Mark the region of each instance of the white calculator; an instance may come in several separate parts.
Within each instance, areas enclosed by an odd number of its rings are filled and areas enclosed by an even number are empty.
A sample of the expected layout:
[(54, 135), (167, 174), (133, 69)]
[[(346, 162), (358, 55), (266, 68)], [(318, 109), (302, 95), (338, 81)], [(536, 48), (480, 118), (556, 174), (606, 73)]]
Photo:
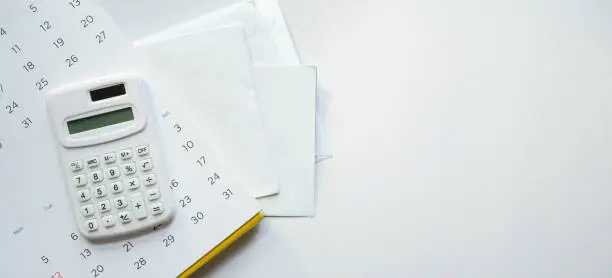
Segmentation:
[(57, 89), (50, 93), (46, 103), (50, 121), (58, 142), (58, 148), (66, 179), (66, 184), (79, 231), (89, 240), (108, 239), (138, 232), (143, 232), (172, 219), (173, 214), (167, 182), (167, 176), (163, 166), (164, 160), (154, 119), (155, 115), (144, 81), (137, 76), (126, 75), (100, 79), (71, 85)]

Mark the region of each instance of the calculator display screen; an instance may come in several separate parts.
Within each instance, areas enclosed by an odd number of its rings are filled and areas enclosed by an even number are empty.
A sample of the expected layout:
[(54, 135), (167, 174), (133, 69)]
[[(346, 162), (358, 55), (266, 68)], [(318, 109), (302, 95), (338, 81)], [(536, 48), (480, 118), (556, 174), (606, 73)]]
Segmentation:
[(105, 113), (87, 117), (69, 121), (67, 122), (69, 134), (75, 134), (96, 129), (134, 120), (135, 116), (134, 115), (131, 107), (121, 109)]

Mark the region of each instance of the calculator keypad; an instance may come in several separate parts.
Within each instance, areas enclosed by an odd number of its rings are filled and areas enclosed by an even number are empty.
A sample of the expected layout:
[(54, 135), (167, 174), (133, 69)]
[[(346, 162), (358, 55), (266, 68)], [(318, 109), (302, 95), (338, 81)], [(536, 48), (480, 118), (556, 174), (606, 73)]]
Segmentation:
[(154, 162), (150, 155), (150, 147), (146, 145), (140, 145), (133, 148), (127, 148), (82, 159), (70, 163), (69, 167), (73, 175), (71, 182), (79, 202), (81, 214), (86, 218), (85, 227), (90, 232), (94, 232), (100, 229), (112, 229), (117, 225), (128, 225), (132, 222), (144, 221), (149, 218), (154, 217), (163, 213), (164, 207), (162, 203), (160, 190), (157, 186), (157, 177), (154, 171)]

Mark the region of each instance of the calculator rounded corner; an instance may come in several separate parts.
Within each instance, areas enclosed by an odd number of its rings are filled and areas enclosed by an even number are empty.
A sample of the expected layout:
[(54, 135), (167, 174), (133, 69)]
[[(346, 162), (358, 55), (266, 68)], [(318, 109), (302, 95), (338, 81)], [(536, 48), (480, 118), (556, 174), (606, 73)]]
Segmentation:
[(156, 222), (151, 226), (146, 229), (151, 229), (156, 230), (158, 226), (167, 226), (171, 224), (174, 220), (176, 212), (176, 210), (172, 209), (173, 210), (167, 209), (164, 213), (164, 214), (160, 216), (158, 222)]

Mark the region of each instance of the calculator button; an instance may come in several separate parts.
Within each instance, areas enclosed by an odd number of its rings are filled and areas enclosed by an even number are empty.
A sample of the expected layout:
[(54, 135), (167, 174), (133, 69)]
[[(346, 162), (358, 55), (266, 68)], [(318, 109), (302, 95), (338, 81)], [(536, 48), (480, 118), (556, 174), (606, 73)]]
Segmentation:
[(103, 158), (105, 164), (111, 164), (115, 162), (116, 160), (116, 153), (112, 152), (104, 155)]
[(151, 159), (144, 159), (146, 160), (141, 160), (139, 163), (139, 167), (142, 172), (145, 172), (151, 170), (153, 167), (153, 163)]
[(120, 222), (125, 224), (130, 222), (132, 219), (132, 217), (131, 212), (127, 211), (126, 211), (119, 213), (119, 220)]
[(118, 209), (120, 209), (126, 207), (128, 203), (127, 202), (126, 198), (123, 196), (118, 198), (117, 198), (113, 200), (113, 205)]
[(86, 163), (89, 168), (93, 168), (97, 167), (100, 163), (98, 157), (93, 157), (86, 160)]
[(90, 233), (91, 232), (96, 231), (98, 228), (98, 221), (95, 219), (91, 219), (86, 222), (86, 227)]
[(110, 201), (108, 200), (103, 200), (105, 201), (98, 202), (97, 205), (99, 212), (104, 213), (110, 211), (111, 207), (110, 205)]
[(81, 207), (81, 212), (83, 216), (90, 216), (94, 214), (95, 210), (93, 205), (86, 205)]
[(109, 179), (113, 179), (117, 178), (121, 175), (120, 171), (118, 167), (112, 167), (104, 170), (105, 174), (105, 176)]
[(157, 215), (163, 213), (163, 211), (164, 209), (162, 204), (160, 203), (156, 203), (151, 205), (151, 211), (152, 215)]
[(155, 174), (148, 174), (143, 176), (143, 183), (145, 186), (149, 186), (153, 185), (157, 183), (156, 176)]
[(83, 169), (83, 162), (81, 160), (77, 160), (70, 163), (70, 169), (74, 172), (75, 172), (79, 171)]
[(76, 187), (81, 187), (87, 184), (87, 176), (85, 175), (78, 175), (73, 177), (73, 185)]
[(94, 191), (94, 195), (98, 198), (99, 198), (103, 197), (107, 195), (107, 190), (106, 186), (102, 185), (97, 187), (96, 187)]
[(141, 193), (137, 193), (130, 196), (130, 199), (134, 213), (135, 217), (138, 219), (143, 219), (147, 217), (147, 209), (146, 211), (144, 200)]
[(147, 145), (137, 146), (136, 151), (137, 155), (141, 156), (145, 156), (145, 155), (149, 154), (149, 146)]
[(91, 194), (89, 189), (85, 189), (85, 190), (78, 191), (78, 197), (81, 202), (85, 202), (91, 199)]
[(136, 173), (136, 167), (134, 163), (129, 163), (124, 165), (123, 166), (123, 167), (125, 175), (131, 175), (135, 173)]
[(153, 188), (155, 189), (151, 189), (147, 190), (147, 196), (148, 200), (152, 201), (157, 199), (160, 198), (160, 190), (157, 188)]
[(110, 189), (113, 194), (117, 194), (122, 192), (123, 190), (123, 186), (121, 181), (117, 181), (115, 182), (114, 182), (109, 185), (110, 187)]
[(131, 178), (131, 179), (126, 180), (128, 189), (132, 190), (136, 189), (140, 187), (140, 183), (138, 179), (139, 178)]
[(101, 171), (94, 171), (89, 174), (89, 180), (94, 183), (98, 183), (104, 180), (104, 177)]
[(133, 155), (131, 149), (124, 149), (119, 152), (119, 155), (121, 159), (126, 160), (131, 159)]
[(107, 228), (111, 227), (115, 225), (115, 220), (114, 215), (107, 215), (101, 219), (102, 224)]

